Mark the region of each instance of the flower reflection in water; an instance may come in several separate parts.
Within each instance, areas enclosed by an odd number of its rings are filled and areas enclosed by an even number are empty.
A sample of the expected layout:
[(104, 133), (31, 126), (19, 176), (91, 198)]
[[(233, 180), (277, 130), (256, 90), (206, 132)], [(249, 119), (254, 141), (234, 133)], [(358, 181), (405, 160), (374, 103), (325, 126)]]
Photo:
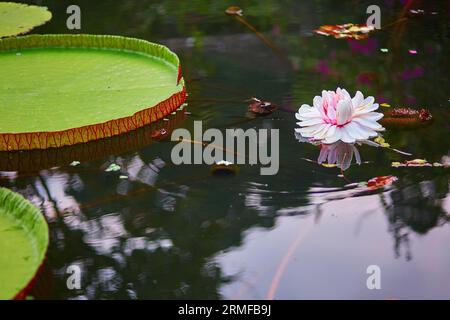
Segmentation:
[(317, 141), (310, 138), (306, 138), (297, 132), (296, 131), (295, 135), (298, 141), (307, 143), (321, 147), (319, 155), (317, 159), (317, 163), (322, 165), (329, 166), (336, 166), (342, 170), (347, 170), (352, 164), (353, 160), (358, 165), (362, 163), (361, 157), (357, 147), (365, 144), (370, 146), (379, 147), (378, 144), (369, 140), (361, 140), (354, 143), (346, 143), (342, 141), (338, 141), (334, 143), (330, 144), (321, 143), (320, 141)]
[(352, 162), (354, 156), (356, 164), (361, 164), (361, 160), (360, 153), (354, 144), (346, 143), (339, 141), (332, 144), (320, 144), (320, 153), (317, 162), (320, 164), (327, 162), (328, 165), (335, 165), (343, 170), (347, 170), (350, 166)]

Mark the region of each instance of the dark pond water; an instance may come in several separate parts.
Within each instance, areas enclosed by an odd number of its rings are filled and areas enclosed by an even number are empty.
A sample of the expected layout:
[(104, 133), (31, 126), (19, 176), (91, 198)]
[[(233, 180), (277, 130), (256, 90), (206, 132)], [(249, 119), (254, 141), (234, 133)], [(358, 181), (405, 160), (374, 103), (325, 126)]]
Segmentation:
[[(450, 61), (448, 1), (380, 1), (382, 26), (396, 21), (407, 4), (425, 10), (425, 14), (390, 26), (361, 43), (315, 35), (311, 31), (322, 24), (365, 23), (367, 6), (375, 1), (235, 1), (244, 10), (245, 18), (267, 37), (284, 54), (278, 55), (237, 20), (224, 14), (228, 1), (77, 1), (82, 11), (82, 32), (132, 36), (166, 44), (180, 56), (189, 94), (187, 114), (178, 114), (165, 121), (126, 136), (69, 148), (39, 152), (1, 154), (0, 184), (21, 193), (42, 209), (50, 225), (51, 245), (45, 270), (33, 291), (36, 298), (80, 299), (89, 298), (165, 298), (258, 299), (361, 298), (392, 299), (450, 298), (450, 210), (449, 171), (443, 167), (393, 168), (391, 162), (422, 158), (432, 162), (445, 162), (449, 153)], [(294, 113), (302, 103), (308, 103), (324, 89), (333, 90), (338, 86), (344, 87), (352, 94), (357, 90), (393, 105), (429, 109), (433, 115), (433, 123), (413, 129), (389, 128), (383, 136), (393, 147), (412, 154), (408, 157), (390, 150), (364, 145), (358, 148), (364, 164), (350, 166), (343, 179), (338, 168), (326, 168), (304, 159), (317, 160), (318, 146), (298, 142), (294, 135), (296, 123)], [(150, 139), (155, 128), (192, 128), (194, 120), (202, 120), (204, 128), (278, 128), (280, 132), (280, 170), (276, 176), (260, 176), (259, 167), (242, 165), (237, 176), (225, 178), (212, 176), (208, 165), (174, 166), (169, 156), (175, 143), (164, 139)], [(66, 8), (75, 1), (33, 1), (48, 6), (55, 16), (48, 25), (35, 29), (34, 33), (71, 33), (65, 28)], [(256, 118), (248, 115), (246, 99), (254, 96), (277, 103), (281, 108), (269, 116)], [(399, 179), (388, 188), (365, 193), (345, 186), (385, 175), (394, 175)], [(69, 290), (66, 284), (69, 265), (78, 265), (82, 271), (82, 289)], [(369, 290), (366, 284), (370, 264), (381, 268), (381, 290)], [(121, 165), (119, 172), (104, 172), (111, 163)], [(82, 162), (77, 166), (69, 165), (74, 160)]]

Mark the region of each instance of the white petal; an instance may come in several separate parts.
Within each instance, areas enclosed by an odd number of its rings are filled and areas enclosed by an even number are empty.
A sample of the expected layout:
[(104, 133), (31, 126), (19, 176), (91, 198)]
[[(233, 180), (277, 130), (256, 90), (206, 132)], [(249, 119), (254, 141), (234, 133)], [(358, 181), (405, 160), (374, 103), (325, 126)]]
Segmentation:
[(377, 121), (381, 119), (384, 115), (383, 113), (373, 112), (368, 112), (370, 113), (366, 113), (357, 115), (357, 117), (363, 118), (372, 121)]
[(347, 99), (351, 100), (351, 96), (350, 95), (346, 89), (342, 89), (341, 91), (341, 95), (345, 98), (344, 99), (348, 100)]
[(352, 121), (357, 123), (361, 125), (363, 128), (366, 127), (373, 130), (383, 130), (383, 128), (380, 124), (375, 121), (368, 120), (364, 118), (360, 117), (354, 117)]
[(341, 139), (341, 135), (340, 128), (339, 128), (335, 126), (334, 134), (325, 138), (323, 142), (326, 144), (331, 144), (336, 142)]
[(305, 112), (301, 114), (300, 113), (296, 113), (296, 115), (295, 115), (298, 120), (306, 120), (317, 117), (320, 118), (322, 118), (318, 110), (315, 109), (311, 112)]
[(353, 110), (350, 98), (346, 100), (342, 100), (338, 103), (336, 111), (336, 117), (337, 123), (338, 125), (342, 125), (346, 123), (351, 120), (353, 114)]
[(321, 128), (313, 133), (315, 139), (320, 140), (324, 139), (331, 124), (326, 124)]
[(302, 104), (298, 111), (300, 113), (307, 111), (309, 111), (313, 109), (313, 107), (307, 104)]
[(349, 134), (357, 140), (367, 139), (370, 137), (369, 136), (368, 132), (357, 123), (353, 121), (346, 125), (347, 131)]
[(355, 108), (360, 107), (358, 106), (362, 105), (362, 100), (363, 102), (364, 98), (363, 94), (359, 91), (357, 91), (353, 99), (352, 98), (352, 103), (354, 107)]
[(337, 126), (334, 125), (330, 126), (330, 127), (327, 132), (326, 137), (331, 137), (335, 135), (336, 130)]
[(366, 106), (374, 104), (375, 99), (374, 98), (373, 96), (369, 96), (365, 98), (362, 103), (362, 106)]
[(313, 100), (313, 104), (314, 108), (315, 108), (321, 112), (322, 108), (322, 97), (318, 96), (315, 96)]
[(302, 136), (307, 137), (311, 137), (315, 136), (312, 134), (318, 129), (320, 125), (315, 125), (317, 126), (312, 126), (300, 128), (297, 128), (296, 132), (300, 133)]
[(370, 105), (366, 105), (363, 109), (362, 107), (356, 109), (355, 114), (356, 115), (361, 115), (369, 113), (374, 111), (378, 109), (378, 104), (374, 104)]
[(373, 141), (369, 140), (364, 140), (360, 141), (361, 143), (366, 144), (370, 146), (377, 147), (382, 147), (379, 144)]
[(303, 120), (303, 121), (297, 123), (299, 126), (304, 127), (319, 124), (324, 123), (323, 119), (318, 117), (314, 117), (316, 118), (311, 118), (307, 120)]
[(347, 130), (346, 126), (340, 128), (341, 134), (341, 140), (346, 143), (354, 143), (356, 140), (356, 138), (351, 136)]

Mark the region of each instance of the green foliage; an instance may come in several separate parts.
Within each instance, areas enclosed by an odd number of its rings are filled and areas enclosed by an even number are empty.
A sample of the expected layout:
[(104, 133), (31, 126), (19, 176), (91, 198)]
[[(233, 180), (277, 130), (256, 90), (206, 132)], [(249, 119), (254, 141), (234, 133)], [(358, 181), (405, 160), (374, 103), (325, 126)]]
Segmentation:
[(13, 36), (26, 33), (32, 29), (45, 23), (51, 19), (52, 15), (50, 11), (48, 11), (46, 7), (42, 7), (10, 2), (0, 2), (0, 38), (4, 37)]
[(11, 299), (24, 289), (33, 278), (45, 258), (49, 240), (47, 224), (40, 210), (26, 200), (20, 195), (4, 188), (0, 188), (0, 271), (0, 299)]

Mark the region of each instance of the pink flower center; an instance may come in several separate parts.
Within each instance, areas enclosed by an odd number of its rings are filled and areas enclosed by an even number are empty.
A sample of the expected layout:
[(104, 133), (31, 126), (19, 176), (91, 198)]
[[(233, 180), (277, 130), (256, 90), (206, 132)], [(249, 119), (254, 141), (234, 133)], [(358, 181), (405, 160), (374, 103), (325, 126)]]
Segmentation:
[(321, 111), (322, 119), (325, 123), (338, 126), (338, 127), (342, 127), (351, 122), (351, 119), (346, 122), (346, 123), (339, 125), (337, 123), (336, 112), (337, 114), (337, 106), (340, 101), (345, 99), (346, 98), (340, 94), (342, 93), (338, 92), (334, 92), (330, 94), (329, 93), (326, 97), (322, 97), (322, 110), (319, 111)]

